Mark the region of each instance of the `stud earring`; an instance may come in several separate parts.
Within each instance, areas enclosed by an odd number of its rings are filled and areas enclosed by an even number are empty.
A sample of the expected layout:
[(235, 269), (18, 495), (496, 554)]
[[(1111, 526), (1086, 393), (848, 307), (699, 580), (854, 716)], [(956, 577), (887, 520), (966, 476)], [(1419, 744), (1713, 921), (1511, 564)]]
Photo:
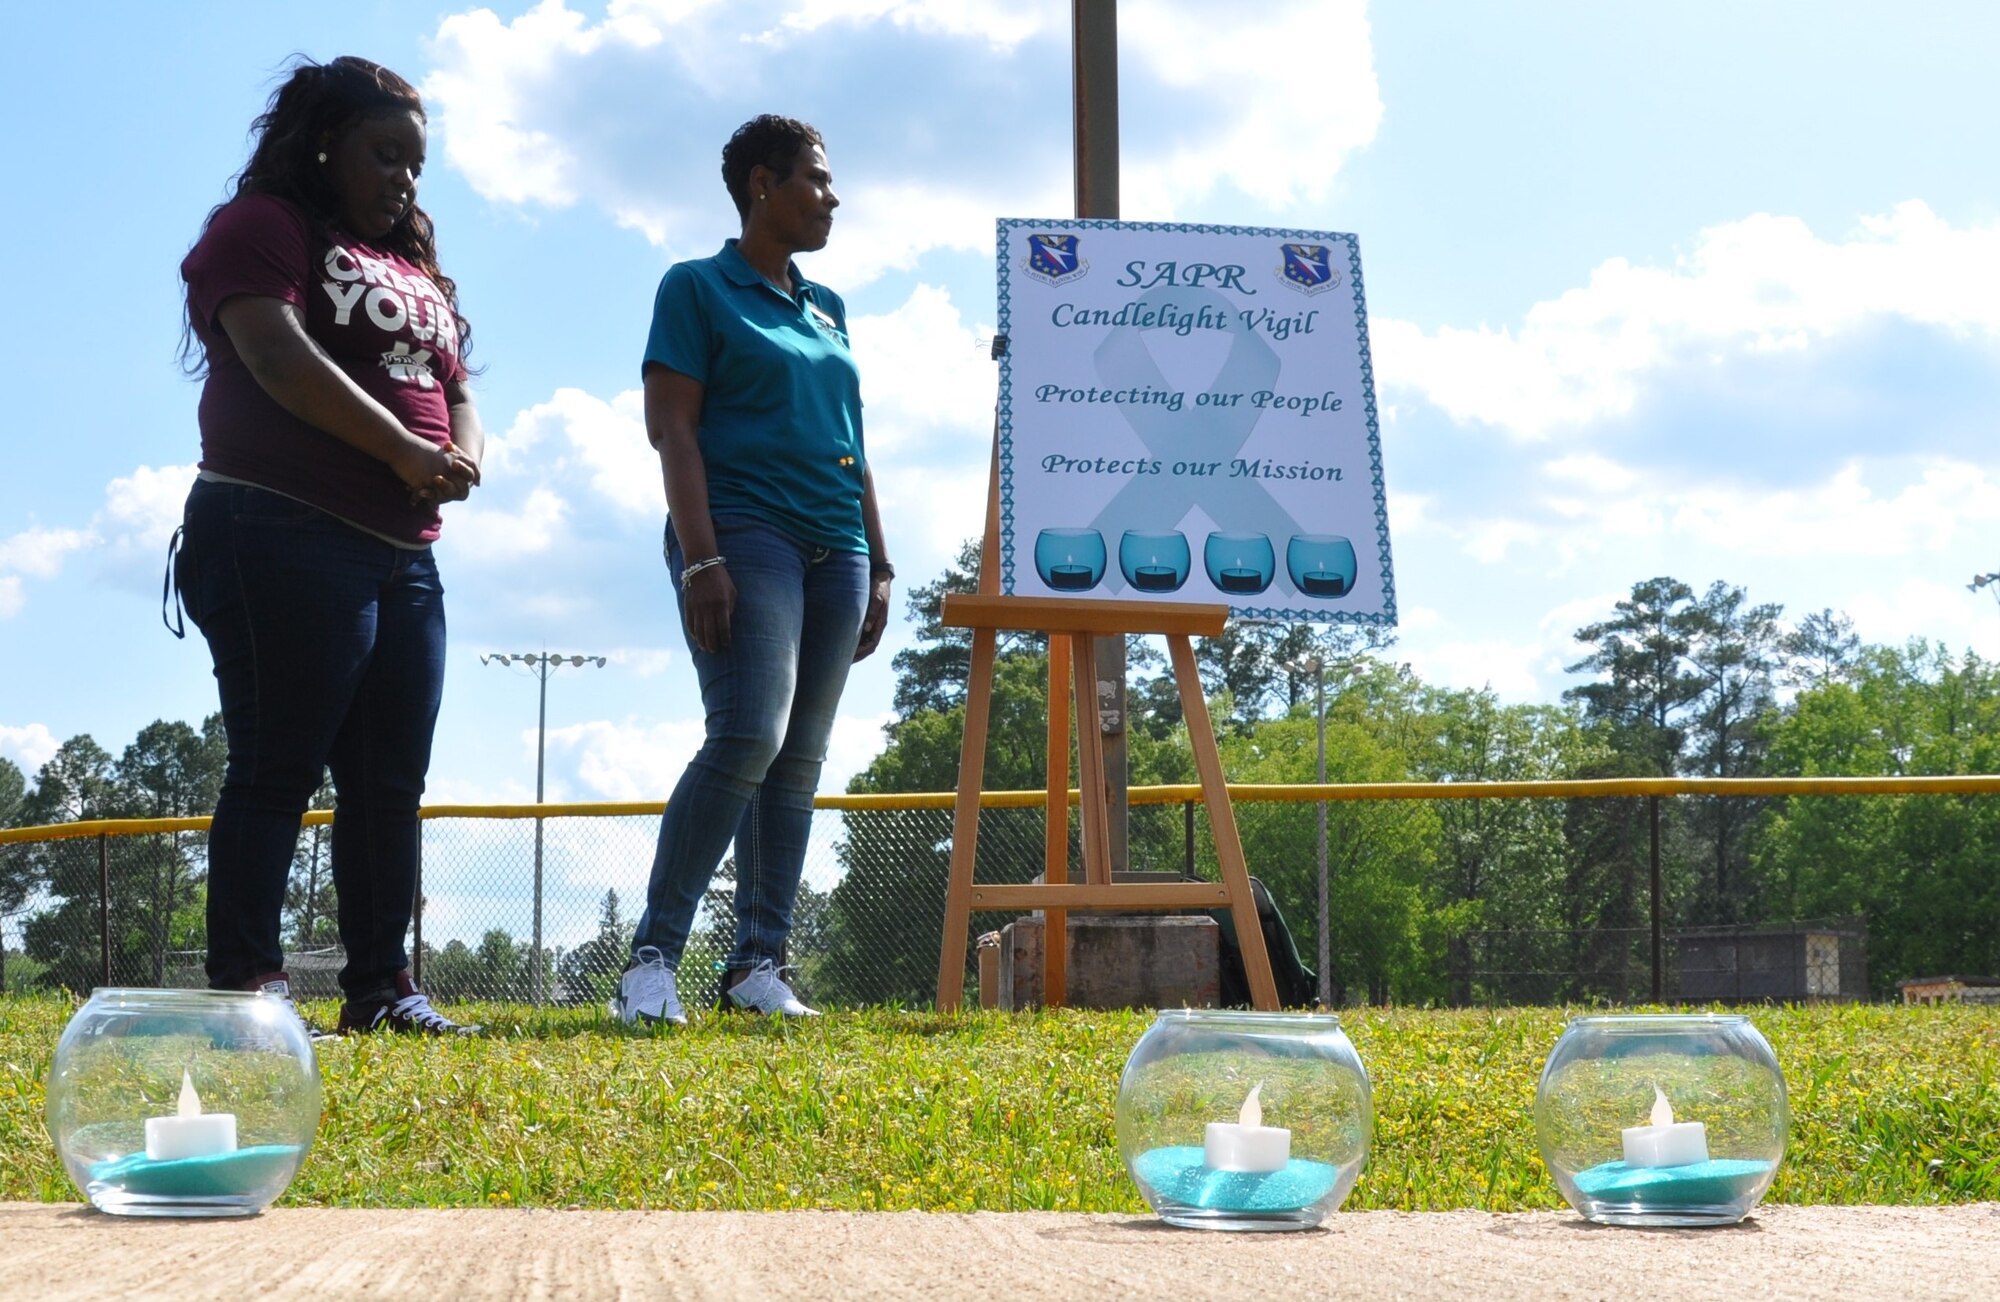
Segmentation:
[(317, 154), (317, 161), (323, 165), (327, 160), (327, 155), (323, 150)]

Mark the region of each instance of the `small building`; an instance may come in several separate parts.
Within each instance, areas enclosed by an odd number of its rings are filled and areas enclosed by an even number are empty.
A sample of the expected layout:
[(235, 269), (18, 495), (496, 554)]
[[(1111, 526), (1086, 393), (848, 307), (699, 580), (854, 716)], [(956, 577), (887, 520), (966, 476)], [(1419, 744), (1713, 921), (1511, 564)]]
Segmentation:
[(1866, 925), (1861, 919), (1832, 922), (1690, 929), (1675, 934), (1680, 998), (1687, 1001), (1762, 1001), (1783, 1002), (1864, 1000), (1867, 996)]
[(1909, 978), (1896, 983), (1905, 1004), (1965, 1003), (2000, 1004), (2000, 977), (1986, 976), (1946, 975)]

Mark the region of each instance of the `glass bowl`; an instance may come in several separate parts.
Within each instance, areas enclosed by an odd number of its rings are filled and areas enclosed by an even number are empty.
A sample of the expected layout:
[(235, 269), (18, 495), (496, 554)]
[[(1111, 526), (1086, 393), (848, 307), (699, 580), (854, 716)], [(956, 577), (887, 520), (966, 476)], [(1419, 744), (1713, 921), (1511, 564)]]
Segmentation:
[(1204, 567), (1211, 584), (1221, 592), (1233, 595), (1254, 595), (1263, 592), (1272, 582), (1275, 571), (1275, 554), (1269, 537), (1263, 533), (1211, 532), (1204, 545)]
[(1102, 534), (1093, 529), (1044, 529), (1038, 532), (1034, 548), (1036, 570), (1043, 583), (1055, 591), (1086, 591), (1096, 586), (1103, 578), (1107, 561), (1105, 544)]
[(1537, 1088), (1536, 1127), (1542, 1157), (1567, 1201), (1589, 1221), (1628, 1226), (1688, 1226), (1733, 1224), (1745, 1218), (1769, 1188), (1784, 1154), (1788, 1130), (1788, 1105), (1784, 1077), (1771, 1047), (1746, 1016), (1721, 1014), (1590, 1016), (1572, 1021), (1550, 1055)]
[(307, 1032), (293, 1009), (280, 998), (253, 993), (139, 988), (99, 988), (74, 1015), (58, 1041), (46, 1094), (50, 1135), (71, 1179), (94, 1206), (108, 1213), (138, 1216), (229, 1216), (254, 1214), (283, 1193), (301, 1165), (316, 1132), (321, 1110), (321, 1081)]
[(1121, 572), (1128, 583), (1141, 592), (1176, 592), (1189, 578), (1191, 564), (1190, 548), (1185, 535), (1177, 531), (1167, 532), (1126, 531), (1121, 537), (1119, 555)]
[(1302, 595), (1316, 597), (1341, 597), (1352, 593), (1357, 573), (1357, 558), (1351, 541), (1344, 536), (1326, 535), (1295, 535), (1288, 541), (1286, 551), (1288, 575), (1295, 589)]
[(1220, 1230), (1293, 1230), (1314, 1227), (1339, 1207), (1360, 1174), (1372, 1135), (1372, 1097), (1367, 1073), (1335, 1015), (1183, 1009), (1161, 1011), (1127, 1060), (1116, 1103), (1116, 1127), (1121, 1155), (1148, 1206), (1169, 1225)]

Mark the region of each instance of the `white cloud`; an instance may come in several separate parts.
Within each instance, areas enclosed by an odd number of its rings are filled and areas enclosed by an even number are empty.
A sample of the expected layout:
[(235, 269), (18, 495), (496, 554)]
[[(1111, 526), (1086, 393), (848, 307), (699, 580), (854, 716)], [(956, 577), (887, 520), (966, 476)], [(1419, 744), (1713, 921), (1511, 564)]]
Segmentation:
[(606, 653), (608, 661), (630, 671), (636, 676), (642, 678), (654, 677), (668, 669), (681, 654), (669, 648), (619, 648)]
[(1138, 147), (1121, 160), (1121, 212), (1128, 217), (1165, 217), (1224, 182), (1278, 206), (1323, 200), (1330, 194), (1346, 157), (1373, 141), (1384, 113), (1373, 66), (1371, 35), (1363, 0), (1296, 0), (1233, 8), (1223, 17), (1210, 0), (1128, 0), (1120, 12), (1121, 79), (1127, 66), (1158, 81), (1169, 95), (1196, 97), (1203, 109), (1175, 117), (1170, 147), (1147, 149), (1150, 134), (1142, 122), (1120, 125)]
[(197, 467), (193, 464), (158, 467), (138, 466), (131, 475), (114, 479), (107, 485), (105, 505), (99, 524), (116, 545), (136, 546), (151, 551), (164, 548), (171, 533), (182, 521), (185, 500), (197, 475)]
[(819, 789), (823, 794), (844, 791), (852, 777), (867, 767), (886, 745), (882, 728), (894, 717), (887, 711), (871, 716), (857, 716), (844, 713), (837, 717), (829, 741), (828, 756), (822, 773)]
[(944, 288), (920, 284), (903, 304), (887, 314), (857, 316), (849, 322), (856, 360), (861, 370), (870, 458), (912, 450), (920, 430), (933, 445), (938, 428), (972, 439), (982, 449), (990, 439), (997, 386), (996, 368), (983, 341), (991, 338), (993, 326), (968, 324)]
[(1824, 482), (1773, 494), (1723, 488), (1688, 490), (1672, 501), (1671, 530), (1721, 549), (1762, 556), (1891, 556), (1941, 552), (1964, 540), (1968, 529), (1990, 538), (2000, 517), (2000, 487), (1979, 466), (1933, 459), (1902, 487), (1870, 482), (1871, 468), (1849, 463)]
[[(60, 747), (60, 743), (45, 724), (33, 723), (22, 726), (0, 724), (0, 754), (12, 759), (30, 779), (52, 758)], [(0, 584), (0, 598), (4, 598), (4, 586)]]
[(1612, 258), (1592, 271), (1588, 284), (1531, 306), (1518, 327), (1442, 327), (1428, 334), (1411, 322), (1377, 319), (1371, 330), (1379, 376), (1385, 388), (1415, 391), (1460, 422), (1497, 426), (1519, 439), (1532, 440), (1630, 411), (1648, 380), (1669, 367), (1706, 365), (1726, 356), (1806, 350), (1874, 321), (1894, 319), (1991, 341), (2000, 338), (2000, 224), (1954, 228), (1920, 202), (1910, 200), (1886, 215), (1864, 218), (1857, 229), (1841, 242), (1822, 241), (1798, 218), (1759, 214), (1703, 231), (1694, 249), (1670, 267), (1638, 266)]
[(623, 390), (607, 401), (576, 387), (558, 388), (549, 399), (519, 413), (504, 434), (491, 441), (488, 464), (504, 472), (524, 472), (531, 456), (553, 435), (564, 441), (565, 449), (541, 452), (551, 471), (564, 469), (570, 454), (587, 473), (591, 488), (621, 510), (632, 514), (658, 516), (665, 510), (659, 460), (645, 435), (642, 389)]
[(6, 575), (0, 577), (0, 619), (8, 619), (17, 614), (25, 605), (25, 592), (23, 583), (18, 576)]
[[(704, 723), (698, 718), (646, 724), (595, 721), (548, 730), (547, 739), (549, 754), (566, 756), (588, 798), (615, 801), (666, 801), (685, 766), (704, 741)], [(533, 732), (526, 733), (528, 747), (533, 748)]]
[[(0, 541), (0, 570), (42, 579), (54, 578), (60, 571), (66, 557), (71, 553), (98, 544), (98, 535), (92, 530), (50, 529), (35, 527)], [(8, 613), (4, 600), (0, 600), (0, 614)], [(21, 586), (17, 580), (12, 586), (18, 594)]]
[[(487, 199), (522, 207), (589, 204), (679, 256), (706, 251), (733, 214), (716, 176), (715, 150), (739, 121), (775, 103), (825, 128), (837, 183), (848, 201), (834, 243), (812, 261), (814, 275), (852, 289), (935, 248), (985, 253), (999, 213), (1059, 213), (1069, 209), (1069, 8), (1055, 0), (757, 0), (727, 5), (614, 0), (599, 17), (547, 0), (508, 23), (484, 7), (445, 17), (428, 46), (435, 65), (422, 81), (444, 157)], [(1362, 0), (1287, 0), (1219, 16), (1194, 0), (1146, 0), (1129, 4), (1121, 26), (1122, 180), (1127, 215), (1161, 218), (1227, 184), (1274, 207), (1329, 195), (1344, 158), (1373, 139), (1383, 113)], [(1031, 118), (993, 130), (993, 96), (1023, 97), (1038, 106)], [(640, 113), (610, 114), (607, 104), (645, 103)], [(1304, 40), (1313, 58), (1284, 58)]]
[(549, 550), (555, 543), (569, 508), (557, 493), (542, 485), (532, 489), (518, 511), (468, 504), (456, 511), (448, 523), (444, 539), (452, 554), (469, 562), (484, 563), (514, 560)]
[(805, 0), (778, 20), (778, 28), (757, 38), (765, 43), (780, 44), (779, 32), (805, 34), (839, 21), (857, 25), (885, 21), (897, 27), (950, 37), (979, 39), (997, 50), (1008, 50), (1032, 37), (1060, 27), (1067, 16), (1067, 7), (1058, 0), (1015, 0), (1007, 4), (981, 4), (958, 0)]
[(1422, 680), (1436, 685), (1477, 690), (1489, 688), (1506, 700), (1532, 699), (1540, 694), (1539, 672), (1546, 659), (1546, 648), (1540, 644), (1491, 639), (1487, 640), (1431, 642), (1398, 646), (1393, 655), (1407, 660)]

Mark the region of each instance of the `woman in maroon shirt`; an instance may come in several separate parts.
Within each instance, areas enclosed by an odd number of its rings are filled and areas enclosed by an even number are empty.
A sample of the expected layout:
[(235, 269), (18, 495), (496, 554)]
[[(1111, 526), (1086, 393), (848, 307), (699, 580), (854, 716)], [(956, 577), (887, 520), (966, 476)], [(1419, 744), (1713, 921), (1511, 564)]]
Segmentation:
[(185, 261), (190, 356), (203, 371), (200, 475), (187, 502), (175, 584), (211, 649), (228, 739), (228, 764), (209, 839), (207, 973), (212, 987), (289, 995), (279, 923), (302, 812), (328, 769), (336, 791), (331, 860), (345, 962), (340, 1030), (467, 1031), (439, 1014), (411, 982), (404, 943), (415, 900), (421, 798), (441, 691), (445, 629), (442, 590), (430, 544), (439, 536), (439, 504), (465, 498), (478, 483), (483, 440), (462, 360), (467, 334), (453, 282), (438, 269), (431, 219), (414, 202), (426, 151), (426, 117), (417, 91), (396, 74), (360, 58), (300, 64), (253, 125), (253, 155)]

